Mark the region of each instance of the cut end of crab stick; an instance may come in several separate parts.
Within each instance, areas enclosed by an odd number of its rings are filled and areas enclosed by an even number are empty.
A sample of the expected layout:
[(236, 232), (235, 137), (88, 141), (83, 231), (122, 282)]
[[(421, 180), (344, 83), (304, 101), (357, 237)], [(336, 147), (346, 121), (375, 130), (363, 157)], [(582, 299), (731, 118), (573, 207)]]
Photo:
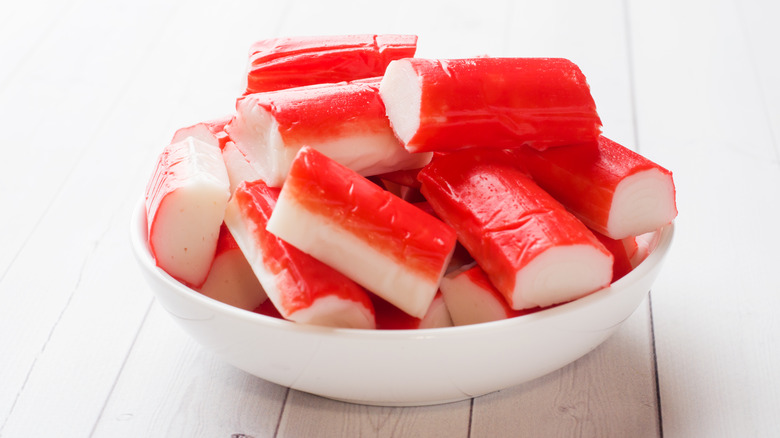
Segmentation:
[(494, 58), (485, 57), (468, 59), (434, 59), (408, 58), (391, 62), (382, 79), (380, 90), (392, 128), (407, 150), (413, 152), (446, 151), (471, 147), (509, 148), (524, 145), (542, 149), (596, 139), (601, 130), (601, 121), (584, 75), (575, 64), (568, 60), (557, 58)]
[(233, 193), (238, 185), (244, 181), (253, 181), (261, 179), (261, 175), (254, 168), (243, 153), (237, 148), (234, 142), (228, 140), (222, 149), (222, 155), (226, 168), (230, 184), (230, 192)]
[(576, 299), (607, 286), (612, 280), (613, 259), (604, 249), (590, 243), (579, 245), (567, 245), (552, 247), (539, 254), (516, 274), (514, 294), (510, 297), (514, 308), (523, 309), (538, 306), (544, 307)]
[(384, 106), (378, 94), (378, 79), (371, 81), (311, 86), (245, 96), (237, 102), (237, 116), (228, 125), (226, 129), (237, 146), (265, 182), (272, 187), (281, 187), (298, 150), (305, 145), (309, 146), (366, 177), (398, 170), (419, 168), (430, 162), (431, 154), (411, 154), (403, 147), (393, 133), (386, 116)]
[(677, 214), (675, 199), (675, 188), (671, 173), (658, 168), (653, 168), (639, 171), (622, 179), (615, 188), (606, 231), (617, 239), (646, 233), (659, 228), (672, 222)]
[(224, 223), (221, 228), (215, 256), (205, 283), (198, 289), (200, 293), (214, 299), (233, 306), (250, 311), (256, 308), (268, 298), (249, 264)]
[(452, 228), (416, 207), (384, 190), (351, 170), (309, 147), (304, 147), (299, 152), (283, 187), (276, 207), (268, 223), (268, 230), (296, 247), (333, 267), (363, 286), (413, 316), (420, 318), (424, 316), (438, 288), (438, 284), (452, 254), (456, 239)]
[(226, 116), (222, 118), (199, 123), (194, 125), (177, 130), (174, 135), (170, 143), (177, 143), (189, 137), (193, 137), (197, 139), (213, 145), (222, 148), (229, 139), (227, 134), (224, 129), (225, 125), (231, 120), (232, 116)]
[(510, 307), (504, 297), (492, 284), (482, 269), (477, 264), (449, 274), (442, 279), (441, 290), (446, 305), (449, 310), (453, 323), (457, 326), (481, 323), (505, 319), (530, 313), (539, 309), (515, 310)]
[(438, 156), (420, 172), (419, 178), (422, 184), (422, 192), (438, 216), (456, 229), (459, 240), (488, 275), (491, 281), (504, 296), (511, 307), (517, 310), (539, 306), (543, 307), (578, 298), (608, 285), (612, 277), (612, 255), (585, 226), (519, 169), (511, 165), (511, 151), (482, 149), (471, 149)]
[(417, 37), (413, 35), (388, 35), (305, 36), (269, 39), (256, 42), (251, 48), (247, 78), (246, 94), (270, 91), (321, 83), (333, 83), (383, 75), (388, 64), (393, 60), (415, 56)]
[(276, 206), (279, 189), (270, 188), (262, 181), (240, 183), (228, 204), (225, 214), (225, 223), (241, 249), (272, 303), (284, 318), (296, 322), (333, 327), (375, 329), (374, 310), (367, 292), (353, 281), (321, 262), (297, 249), (266, 230), (268, 220)]
[(228, 176), (218, 147), (191, 137), (182, 141), (168, 145), (160, 155), (146, 190), (146, 205), (149, 242), (151, 251), (158, 266), (175, 278), (193, 287), (200, 287), (206, 279), (215, 254), (220, 229), (226, 204), (230, 195)]
[(528, 148), (520, 148), (513, 151), (518, 157), (517, 161), (541, 187), (563, 204), (590, 228), (613, 239), (621, 239), (650, 232), (672, 222), (677, 214), (674, 183), (671, 172), (633, 151), (601, 135), (597, 141), (571, 145), (539, 151)]

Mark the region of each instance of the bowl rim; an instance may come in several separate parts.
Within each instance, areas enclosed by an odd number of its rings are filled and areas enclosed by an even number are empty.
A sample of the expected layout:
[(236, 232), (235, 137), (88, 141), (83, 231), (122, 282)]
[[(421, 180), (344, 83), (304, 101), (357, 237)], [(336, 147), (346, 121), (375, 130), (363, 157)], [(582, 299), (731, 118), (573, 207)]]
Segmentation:
[(145, 196), (141, 197), (134, 207), (130, 223), (130, 234), (131, 244), (135, 257), (144, 270), (155, 276), (178, 295), (189, 300), (193, 300), (212, 311), (253, 324), (261, 324), (273, 328), (315, 335), (362, 338), (377, 341), (395, 341), (409, 339), (423, 339), (437, 337), (462, 336), (464, 332), (472, 335), (482, 332), (491, 332), (519, 325), (537, 323), (555, 316), (582, 308), (606, 299), (631, 287), (661, 263), (671, 246), (675, 227), (673, 222), (655, 231), (656, 246), (639, 265), (623, 277), (606, 287), (575, 300), (532, 313), (502, 320), (459, 326), (434, 328), (386, 330), (343, 328), (337, 328), (304, 324), (272, 317), (235, 307), (203, 295), (181, 283), (156, 265), (147, 242), (147, 234)]

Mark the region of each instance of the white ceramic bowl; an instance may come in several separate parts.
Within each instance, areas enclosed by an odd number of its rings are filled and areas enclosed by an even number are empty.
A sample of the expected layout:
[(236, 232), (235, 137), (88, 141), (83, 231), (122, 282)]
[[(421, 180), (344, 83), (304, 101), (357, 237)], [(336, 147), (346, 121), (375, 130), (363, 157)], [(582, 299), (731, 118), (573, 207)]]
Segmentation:
[(206, 297), (179, 283), (156, 266), (146, 242), (146, 224), (143, 202), (139, 202), (134, 212), (131, 227), (132, 245), (145, 277), (160, 303), (181, 327), (199, 343), (227, 362), (258, 377), (288, 387), (334, 399), (356, 403), (391, 406), (445, 403), (477, 396), (526, 382), (565, 366), (591, 351), (609, 337), (636, 309), (650, 290), (672, 241), (673, 224), (654, 233), (651, 255), (633, 271), (609, 287), (581, 299), (550, 309), (512, 319), (460, 327), (416, 330), (384, 331), (327, 328), (298, 324), (238, 309)]

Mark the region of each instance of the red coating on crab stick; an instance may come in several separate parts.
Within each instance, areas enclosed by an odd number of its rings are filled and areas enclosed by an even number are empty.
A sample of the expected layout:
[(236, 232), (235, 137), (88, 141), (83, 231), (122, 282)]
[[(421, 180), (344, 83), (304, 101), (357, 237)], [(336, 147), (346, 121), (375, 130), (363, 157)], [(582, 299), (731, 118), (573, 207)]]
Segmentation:
[(378, 79), (359, 83), (346, 83), (329, 86), (314, 86), (244, 97), (251, 100), (272, 114), (279, 127), (279, 131), (286, 146), (298, 146), (312, 142), (319, 143), (322, 138), (335, 137), (355, 129), (351, 126), (358, 124), (362, 132), (391, 132), (385, 113), (384, 105), (378, 94)]
[[(279, 195), (279, 189), (268, 187), (262, 180), (252, 182), (244, 182), (238, 186), (231, 201), (236, 203), (244, 220), (249, 222), (257, 246), (261, 249), (263, 266), (275, 276), (276, 286), (281, 295), (273, 301), (283, 315), (286, 316), (311, 306), (314, 301), (325, 296), (334, 296), (358, 303), (373, 312), (373, 306), (365, 290), (348, 278), (316, 259), (304, 253), (266, 230), (266, 225), (272, 213)], [(268, 292), (273, 288), (265, 287)]]
[[(578, 67), (569, 60), (560, 58), (484, 58), (466, 59), (432, 59), (412, 58), (395, 61), (389, 65), (380, 87), (380, 93), (387, 107), (391, 124), (409, 152), (447, 151), (469, 147), (485, 147), (508, 148), (525, 144), (540, 149), (596, 139), (600, 132), (601, 123), (585, 77)], [(407, 123), (415, 112), (420, 124)], [(419, 103), (411, 104), (410, 95), (419, 96)]]
[(344, 35), (342, 36), (309, 36), (277, 38), (258, 41), (251, 46), (250, 51), (246, 94), (269, 91), (320, 83), (329, 83), (346, 81), (382, 75), (389, 63), (393, 60), (415, 56), (417, 36), (411, 35)]
[[(523, 172), (511, 165), (512, 151), (489, 149), (471, 149), (438, 156), (419, 173), (423, 193), (439, 217), (456, 229), (459, 240), (488, 275), (492, 283), (506, 298), (511, 307), (517, 309), (554, 304), (584, 295), (608, 284), (611, 277), (612, 256), (588, 229), (559, 203), (537, 185)], [(595, 261), (597, 273), (583, 272), (569, 254), (562, 266), (553, 268), (563, 275), (569, 275), (569, 268), (575, 269), (588, 280), (589, 285), (567, 285), (565, 290), (552, 287), (553, 292), (548, 296), (544, 285), (537, 286), (536, 274), (527, 282), (535, 287), (524, 290), (516, 281), (520, 273), (539, 257), (554, 248), (583, 248), (587, 255), (581, 262)]]

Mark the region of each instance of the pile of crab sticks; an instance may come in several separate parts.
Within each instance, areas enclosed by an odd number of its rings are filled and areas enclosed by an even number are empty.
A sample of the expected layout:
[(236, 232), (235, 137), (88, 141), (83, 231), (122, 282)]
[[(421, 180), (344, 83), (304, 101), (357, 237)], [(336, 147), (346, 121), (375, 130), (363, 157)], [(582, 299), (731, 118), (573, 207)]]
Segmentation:
[(350, 35), (346, 36), (275, 38), (254, 43), (250, 50), (246, 89), (237, 99), (235, 113), (180, 129), (161, 153), (145, 193), (149, 247), (158, 266), (181, 283), (209, 297), (240, 308), (300, 323), (360, 329), (409, 329), (471, 324), (518, 316), (574, 300), (604, 288), (634, 269), (649, 252), (644, 235), (672, 222), (677, 213), (673, 179), (670, 171), (601, 135), (601, 121), (584, 75), (573, 62), (558, 58), (415, 59), (416, 35)]

